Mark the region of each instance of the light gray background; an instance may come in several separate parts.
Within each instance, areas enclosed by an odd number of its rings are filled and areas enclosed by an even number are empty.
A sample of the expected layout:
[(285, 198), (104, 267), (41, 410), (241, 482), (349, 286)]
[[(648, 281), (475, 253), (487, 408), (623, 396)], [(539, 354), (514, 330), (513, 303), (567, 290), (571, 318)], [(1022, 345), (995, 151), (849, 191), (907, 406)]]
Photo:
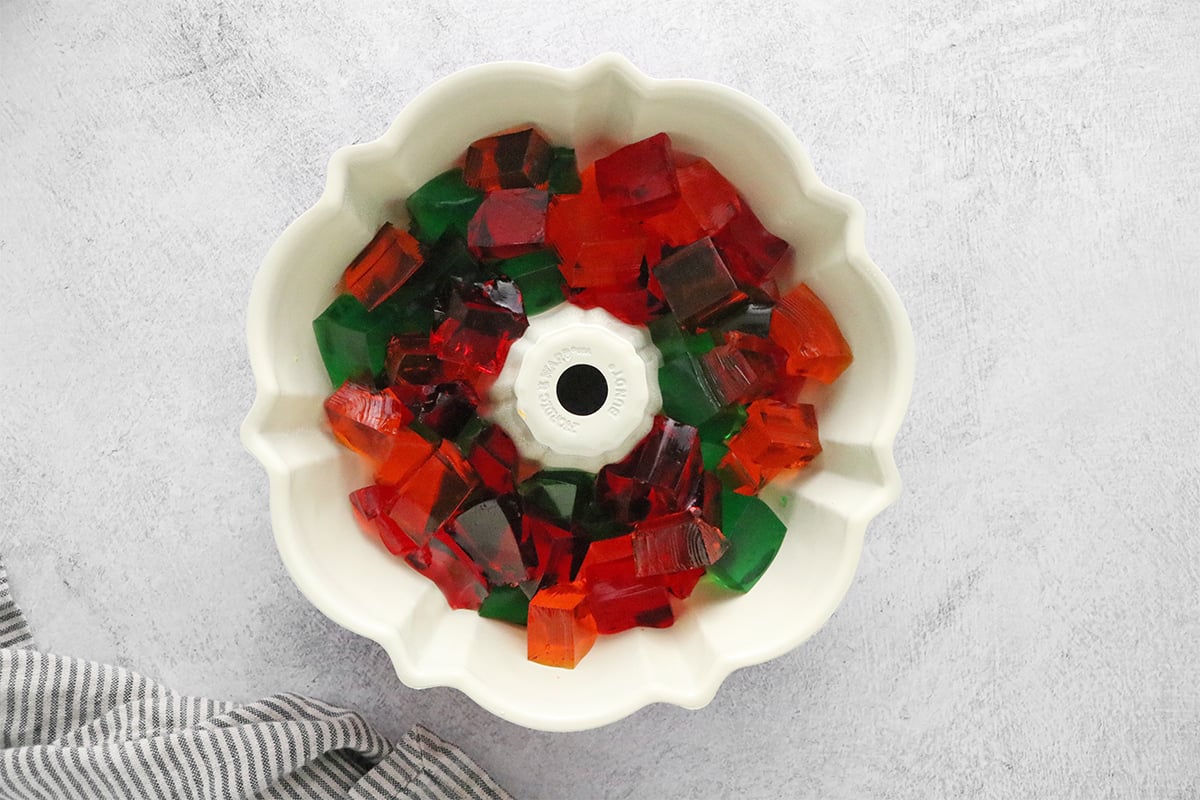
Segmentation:
[[(872, 10), (859, 0), (712, 4), (592, 2), (576, 11), (505, 3), (170, 2), (0, 1), (0, 548), (42, 648), (133, 667), (184, 692), (241, 700), (288, 688), (353, 706), (393, 737), (418, 720), (462, 745), (514, 793), (529, 797), (1197, 797), (1200, 793), (1200, 406), (1200, 89), (1200, 4), (1188, 0), (1105, 3), (937, 0)], [(786, 657), (732, 675), (710, 706), (695, 713), (657, 705), (604, 729), (569, 736), (534, 733), (495, 719), (453, 690), (406, 690), (377, 646), (339, 629), (308, 605), (284, 573), (269, 534), (265, 475), (236, 437), (254, 393), (242, 336), (248, 291), (261, 256), (280, 231), (321, 193), (327, 159), (338, 146), (374, 138), (422, 87), (464, 65), (508, 57), (574, 66), (606, 48), (621, 51), (651, 75), (710, 78), (743, 90), (771, 107), (801, 136), (825, 182), (860, 199), (868, 210), (868, 246), (907, 304), (919, 349), (915, 395), (897, 446), (906, 492), (870, 529), (859, 574), (842, 608), (812, 641)]]

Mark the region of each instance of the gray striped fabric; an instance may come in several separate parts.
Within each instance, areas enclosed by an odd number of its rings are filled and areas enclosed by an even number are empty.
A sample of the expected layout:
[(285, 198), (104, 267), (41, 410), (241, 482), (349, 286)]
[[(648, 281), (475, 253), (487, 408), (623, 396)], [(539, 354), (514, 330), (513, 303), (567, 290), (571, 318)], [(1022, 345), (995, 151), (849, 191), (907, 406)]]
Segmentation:
[(394, 798), (469, 798), (473, 800), (512, 800), (509, 795), (457, 748), (418, 726), (393, 745), (369, 727), (357, 713), (294, 694), (277, 694), (246, 705), (185, 697), (129, 670), (34, 651), (26, 621), (11, 597), (4, 568), (0, 565), (0, 798), (51, 800), (110, 798), (224, 799), (231, 798), (390, 800)]

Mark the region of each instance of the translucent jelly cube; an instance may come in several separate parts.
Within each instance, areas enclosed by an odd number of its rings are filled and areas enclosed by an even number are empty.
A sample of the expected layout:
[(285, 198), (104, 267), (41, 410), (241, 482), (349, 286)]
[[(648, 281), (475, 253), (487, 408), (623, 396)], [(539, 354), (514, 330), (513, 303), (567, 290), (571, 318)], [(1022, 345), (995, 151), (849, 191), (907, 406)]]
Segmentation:
[(368, 311), (373, 310), (398, 289), (422, 266), (424, 260), (418, 241), (410, 234), (385, 223), (372, 240), (346, 269), (343, 278), (346, 292), (357, 298)]
[(527, 625), (527, 653), (529, 660), (548, 666), (573, 669), (593, 646), (597, 637), (596, 622), (590, 610), (586, 594), (581, 586), (567, 584), (547, 587), (539, 590), (529, 603)]
[(549, 179), (553, 153), (551, 145), (536, 129), (531, 127), (515, 131), (486, 137), (473, 142), (468, 148), (463, 180), (472, 188), (489, 192), (500, 189), (539, 187), (546, 185)]

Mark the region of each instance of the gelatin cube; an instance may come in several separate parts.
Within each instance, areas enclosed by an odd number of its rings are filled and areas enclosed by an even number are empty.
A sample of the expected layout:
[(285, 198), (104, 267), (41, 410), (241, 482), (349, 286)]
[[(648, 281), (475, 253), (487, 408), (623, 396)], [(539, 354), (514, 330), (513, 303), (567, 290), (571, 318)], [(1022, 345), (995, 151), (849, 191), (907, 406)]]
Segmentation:
[(371, 387), (347, 381), (324, 402), (324, 409), (334, 436), (346, 447), (377, 462), (385, 461), (391, 448), (390, 438), (405, 430), (414, 417), (413, 413), (394, 392), (380, 392)]
[[(561, 264), (560, 269), (568, 285), (575, 289), (597, 288), (602, 289), (636, 289), (641, 276), (647, 241), (642, 237), (625, 239), (614, 239), (583, 243), (577, 251), (574, 262)], [(643, 296), (646, 289), (641, 289)]]
[(671, 209), (646, 220), (645, 225), (652, 230), (667, 244), (673, 247), (680, 247), (717, 233), (741, 210), (742, 202), (734, 187), (705, 159), (698, 159), (686, 164), (676, 166), (676, 176), (681, 200)]
[(519, 501), (512, 495), (505, 495), (497, 498), (485, 500), (459, 513), (449, 527), (450, 534), (482, 571), (492, 584), (517, 584), (532, 579), (537, 563), (536, 550), (532, 541), (522, 528), (522, 518)]
[(660, 285), (670, 309), (683, 325), (690, 328), (704, 327), (744, 301), (746, 296), (739, 288), (710, 239), (702, 239), (672, 254), (653, 268), (653, 273)]
[(385, 374), (391, 384), (402, 382), (414, 385), (425, 385), (438, 383), (442, 374), (438, 357), (432, 350), (428, 334), (415, 332), (393, 336), (388, 343), (385, 364)]
[(608, 206), (630, 216), (642, 219), (670, 209), (678, 202), (680, 191), (672, 156), (670, 138), (663, 132), (626, 146), (595, 162), (595, 178), (601, 200)]
[(701, 451), (703, 463), (706, 470), (716, 470), (728, 452), (726, 447), (722, 444), (702, 441), (701, 446)]
[(680, 327), (677, 317), (671, 312), (648, 323), (647, 328), (655, 345), (665, 359), (691, 354), (701, 354), (713, 348), (716, 344), (708, 332), (692, 333)]
[(416, 237), (423, 242), (432, 243), (437, 241), (448, 231), (466, 237), (468, 223), (484, 199), (484, 193), (465, 184), (462, 170), (456, 168), (445, 172), (431, 179), (410, 195), (406, 202)]
[(410, 553), (404, 557), (410, 566), (437, 585), (452, 609), (478, 610), (489, 592), (483, 575), (453, 539), (443, 532), (438, 532), (429, 539), (427, 547), (420, 551)]
[(694, 492), (703, 472), (699, 437), (696, 428), (659, 415), (655, 419), (651, 431), (623, 461), (605, 466), (597, 477), (598, 498), (616, 508), (625, 508), (630, 516), (618, 515), (623, 521), (653, 514), (682, 510)]
[(546, 234), (548, 243), (552, 244), (562, 258), (565, 270), (571, 268), (586, 245), (597, 248), (607, 242), (642, 241), (642, 255), (657, 263), (657, 258), (649, 250), (645, 233), (635, 221), (626, 219), (604, 206), (595, 185), (594, 166), (581, 173), (581, 191), (575, 195), (558, 195), (553, 198), (547, 213)]
[(595, 477), (589, 473), (576, 470), (552, 470), (541, 471), (520, 484), (519, 491), (527, 508), (538, 511), (549, 519), (568, 525), (592, 499)]
[(424, 264), (417, 240), (410, 234), (385, 223), (371, 241), (346, 269), (343, 277), (346, 291), (358, 299), (368, 311), (373, 310), (406, 282)]
[(482, 617), (504, 621), (523, 626), (527, 625), (529, 599), (521, 589), (515, 586), (507, 586), (503, 585), (494, 587), (483, 601), (478, 611)]
[(693, 510), (686, 510), (673, 514), (644, 520), (635, 525), (632, 541), (636, 575), (641, 577), (686, 571), (713, 564), (725, 551), (727, 544), (721, 531)]
[(509, 189), (490, 192), (468, 224), (467, 243), (473, 253), (494, 258), (509, 258), (542, 249), (546, 240), (546, 226), (549, 196), (546, 191), (537, 189)]
[(722, 515), (721, 528), (728, 542), (728, 548), (720, 560), (707, 568), (707, 573), (720, 584), (735, 591), (746, 592), (758, 581), (777, 555), (787, 527), (761, 499), (726, 490), (722, 494)]
[(737, 487), (737, 492), (754, 493), (783, 470), (794, 469), (805, 466), (821, 452), (815, 409), (807, 404), (793, 405), (773, 400), (759, 400), (750, 404), (746, 423), (737, 434), (728, 440), (728, 453), (719, 467), (723, 479)]
[(774, 393), (792, 382), (786, 372), (787, 353), (772, 340), (739, 331), (732, 331), (724, 334), (726, 345), (737, 349), (751, 366), (755, 375), (755, 379), (743, 394), (743, 400), (757, 399)]
[(498, 372), (512, 343), (523, 334), (529, 323), (523, 311), (519, 291), (511, 281), (497, 279), (479, 284), (458, 284), (450, 291), (442, 317), (431, 337), (431, 344), (435, 353), (444, 360), (472, 365), (477, 370), (493, 374)]
[(645, 325), (660, 315), (665, 310), (661, 302), (655, 298), (644, 289), (635, 287), (631, 289), (585, 289), (572, 292), (568, 298), (571, 303), (585, 309), (601, 308), (623, 322), (633, 325)]
[(313, 321), (313, 329), (322, 360), (333, 386), (339, 386), (350, 379), (372, 382), (375, 376), (384, 369), (387, 345), (392, 332), (382, 318), (370, 314), (353, 295), (341, 294)]
[(468, 450), (468, 460), (485, 487), (498, 495), (512, 493), (515, 489), (515, 474), (518, 461), (518, 453), (514, 442), (504, 430), (496, 425), (491, 425), (477, 435)]
[(790, 248), (787, 242), (771, 233), (764, 227), (748, 206), (743, 205), (724, 227), (712, 236), (712, 240), (724, 259), (732, 275), (742, 283), (756, 286), (768, 279), (783, 260)]
[(524, 517), (523, 522), (536, 550), (537, 558), (537, 570), (536, 577), (540, 585), (545, 586), (571, 582), (584, 554), (583, 548), (572, 532), (557, 523), (527, 512)]
[(699, 581), (707, 573), (704, 567), (680, 572), (667, 574), (659, 576), (660, 580), (671, 596), (681, 599), (689, 598)]
[(465, 381), (457, 380), (420, 387), (423, 397), (417, 419), (441, 437), (451, 439), (457, 437), (468, 423), (475, 418), (479, 399), (474, 389)]
[(443, 441), (434, 453), (409, 474), (403, 482), (397, 485), (398, 497), (391, 514), (403, 531), (419, 545), (427, 543), (430, 537), (445, 524), (464, 502), (478, 483), (478, 478), (450, 441)]
[(700, 357), (700, 363), (715, 398), (722, 407), (747, 401), (755, 392), (755, 388), (763, 384), (764, 379), (742, 351), (728, 344), (722, 344)]
[(464, 178), (467, 185), (476, 189), (489, 192), (500, 190), (544, 186), (548, 181), (553, 153), (550, 143), (533, 127), (507, 133), (486, 137), (471, 144), (467, 151)]
[(573, 669), (591, 649), (597, 637), (597, 628), (582, 587), (571, 584), (542, 588), (531, 600), (528, 607), (527, 632), (527, 653), (529, 660), (548, 666)]
[(577, 167), (576, 156), (574, 149), (565, 147), (553, 147), (551, 153), (551, 160), (548, 181), (548, 189), (551, 194), (574, 194), (580, 192), (582, 187)]
[(747, 418), (746, 407), (738, 405), (723, 410), (717, 415), (698, 427), (698, 432), (703, 442), (708, 442), (722, 444), (743, 426)]
[(418, 545), (401, 530), (399, 526), (389, 515), (396, 500), (395, 488), (381, 485), (372, 485), (359, 489), (349, 495), (354, 516), (361, 529), (369, 535), (377, 536), (388, 551), (395, 555), (403, 557), (418, 550)]
[(702, 425), (717, 415), (725, 404), (709, 384), (702, 367), (689, 353), (666, 359), (658, 371), (658, 378), (663, 402), (662, 413), (674, 420), (696, 426)]
[(578, 579), (585, 586), (598, 629), (602, 633), (615, 633), (638, 626), (653, 627), (667, 627), (673, 624), (674, 617), (666, 587), (661, 577), (644, 578), (637, 576), (632, 534), (591, 543), (578, 573)]
[(772, 318), (770, 337), (788, 353), (787, 368), (793, 374), (812, 378), (822, 383), (832, 383), (852, 362), (852, 353), (836, 322), (826, 306), (806, 284), (800, 284), (781, 299)]
[(552, 308), (565, 301), (565, 283), (559, 268), (560, 260), (556, 252), (552, 249), (539, 251), (496, 263), (496, 270), (514, 281), (519, 288), (522, 296), (524, 312), (530, 316)]

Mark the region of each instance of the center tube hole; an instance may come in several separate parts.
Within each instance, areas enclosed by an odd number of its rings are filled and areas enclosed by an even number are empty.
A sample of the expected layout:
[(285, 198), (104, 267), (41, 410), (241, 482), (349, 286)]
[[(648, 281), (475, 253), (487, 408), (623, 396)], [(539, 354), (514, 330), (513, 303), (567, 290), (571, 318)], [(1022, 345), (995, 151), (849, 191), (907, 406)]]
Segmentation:
[(602, 372), (594, 366), (587, 364), (576, 364), (563, 371), (558, 380), (556, 388), (557, 399), (564, 409), (577, 416), (588, 416), (599, 410), (608, 398), (608, 383)]

